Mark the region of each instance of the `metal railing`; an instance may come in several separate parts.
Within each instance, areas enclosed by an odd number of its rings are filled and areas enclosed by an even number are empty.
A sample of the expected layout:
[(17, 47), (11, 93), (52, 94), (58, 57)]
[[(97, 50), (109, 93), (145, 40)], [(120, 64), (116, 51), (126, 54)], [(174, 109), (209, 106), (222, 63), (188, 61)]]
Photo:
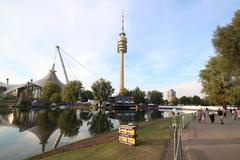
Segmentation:
[(188, 123), (193, 120), (193, 114), (185, 114), (180, 116), (179, 124), (174, 128), (174, 160), (182, 160), (183, 154), (182, 141), (183, 129), (185, 129)]

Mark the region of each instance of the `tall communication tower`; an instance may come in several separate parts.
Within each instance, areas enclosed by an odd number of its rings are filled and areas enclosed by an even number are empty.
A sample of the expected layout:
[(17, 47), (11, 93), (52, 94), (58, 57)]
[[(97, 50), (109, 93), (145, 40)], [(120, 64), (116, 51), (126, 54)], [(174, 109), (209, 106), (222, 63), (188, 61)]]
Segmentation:
[(126, 35), (124, 31), (124, 14), (122, 11), (122, 21), (121, 32), (119, 34), (118, 41), (117, 50), (120, 55), (120, 88), (119, 86), (120, 92), (123, 88), (124, 90), (124, 53), (128, 52), (127, 51), (127, 39)]

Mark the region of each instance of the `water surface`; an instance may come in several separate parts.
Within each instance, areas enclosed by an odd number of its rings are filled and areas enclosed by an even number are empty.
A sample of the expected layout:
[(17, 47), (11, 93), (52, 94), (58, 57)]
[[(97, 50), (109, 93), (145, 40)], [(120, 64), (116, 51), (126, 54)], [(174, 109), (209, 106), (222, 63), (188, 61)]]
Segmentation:
[[(83, 139), (90, 137), (118, 128), (119, 124), (124, 124), (135, 123), (161, 117), (161, 112), (157, 111), (142, 111), (138, 112), (134, 111), (99, 111), (77, 110), (57, 110), (53, 111), (49, 110), (29, 111), (23, 111), (16, 109), (7, 110), (9, 112), (0, 112), (0, 159), (7, 159), (16, 160), (21, 159), (41, 153), (53, 149), (54, 147), (58, 147)], [(56, 143), (58, 139), (60, 143)]]

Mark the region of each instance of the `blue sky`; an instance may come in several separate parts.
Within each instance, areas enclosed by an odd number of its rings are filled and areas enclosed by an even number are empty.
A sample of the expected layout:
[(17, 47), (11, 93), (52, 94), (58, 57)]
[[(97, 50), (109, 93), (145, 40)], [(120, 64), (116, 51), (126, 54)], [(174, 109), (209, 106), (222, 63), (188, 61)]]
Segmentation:
[[(213, 32), (218, 25), (224, 25), (230, 22), (235, 12), (240, 7), (240, 1), (236, 0), (147, 0), (124, 0), (120, 1), (108, 0), (94, 1), (72, 0), (64, 0), (20, 1), (0, 1), (0, 81), (5, 82), (7, 77), (10, 79), (10, 83), (22, 83), (28, 81), (32, 78), (35, 80), (39, 79), (46, 75), (51, 67), (54, 60), (55, 51), (55, 46), (58, 45), (78, 60), (83, 65), (98, 77), (96, 77), (77, 64), (67, 56), (63, 55), (68, 74), (70, 79), (77, 79), (82, 81), (83, 85), (88, 89), (97, 78), (102, 77), (112, 82), (113, 87), (118, 91), (119, 83), (119, 64), (120, 58), (116, 50), (117, 38), (120, 31), (122, 9), (125, 9), (125, 30), (128, 40), (128, 53), (125, 54), (125, 87), (131, 89), (137, 86), (146, 91), (155, 89), (164, 92), (171, 88), (176, 90), (178, 97), (185, 95), (190, 96), (197, 94), (202, 96), (200, 93), (201, 88), (198, 75), (200, 70), (203, 69), (210, 56), (214, 56), (214, 50), (211, 41)], [(57, 74), (63, 82), (65, 81), (62, 69), (57, 56), (56, 63)]]

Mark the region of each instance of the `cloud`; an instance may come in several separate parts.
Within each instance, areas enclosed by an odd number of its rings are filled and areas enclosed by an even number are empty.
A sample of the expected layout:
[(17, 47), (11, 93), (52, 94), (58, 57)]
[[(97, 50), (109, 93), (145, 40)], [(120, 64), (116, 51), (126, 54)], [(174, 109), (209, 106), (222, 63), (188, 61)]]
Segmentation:
[[(189, 82), (193, 82), (197, 83), (199, 70), (203, 68), (209, 56), (214, 54), (211, 42), (212, 32), (217, 24), (225, 23), (230, 20), (233, 12), (239, 2), (220, 2), (216, 1), (210, 2), (206, 0), (199, 2), (187, 2), (149, 1), (149, 2), (133, 0), (114, 1), (104, 0), (100, 1), (54, 0), (49, 1), (45, 0), (36, 2), (28, 1), (16, 1), (10, 1), (0, 2), (0, 14), (1, 18), (0, 25), (0, 81), (6, 81), (7, 76), (12, 83), (24, 83), (32, 78), (35, 80), (39, 79), (46, 75), (54, 62), (54, 56), (56, 52), (55, 46), (58, 45), (73, 57), (90, 71), (90, 73), (64, 53), (62, 53), (67, 71), (70, 79), (78, 79), (82, 81), (84, 86), (89, 89), (91, 85), (97, 78), (102, 77), (112, 82), (113, 87), (118, 91), (119, 81), (119, 56), (116, 51), (117, 46), (117, 36), (120, 31), (121, 15), (122, 8), (125, 8), (125, 28), (128, 39), (128, 53), (125, 54), (125, 86), (128, 88), (134, 88), (138, 86), (147, 90), (161, 86), (183, 84)], [(57, 74), (64, 83), (65, 80), (64, 76), (58, 55), (56, 56), (56, 64)]]

